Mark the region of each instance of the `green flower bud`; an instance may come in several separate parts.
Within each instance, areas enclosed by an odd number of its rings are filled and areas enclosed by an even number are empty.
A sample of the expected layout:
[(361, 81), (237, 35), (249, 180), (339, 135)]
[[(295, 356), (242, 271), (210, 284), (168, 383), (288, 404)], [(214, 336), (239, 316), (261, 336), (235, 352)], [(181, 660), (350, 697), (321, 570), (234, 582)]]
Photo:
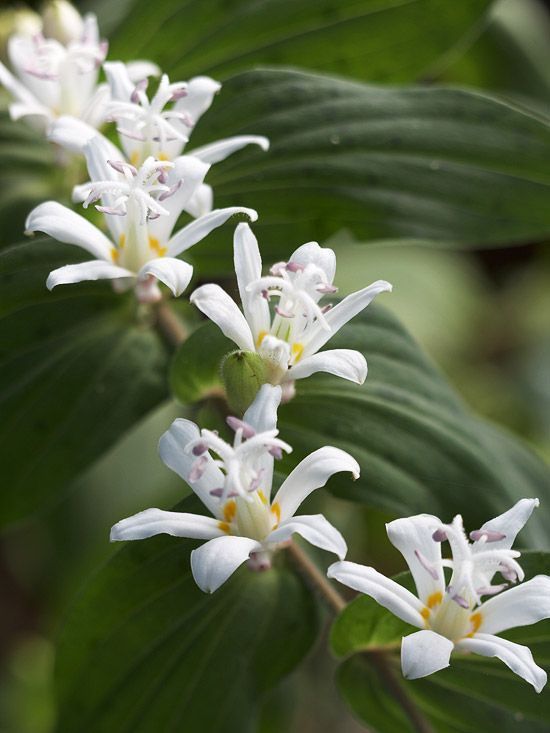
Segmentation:
[(66, 0), (49, 0), (44, 7), (42, 14), (44, 35), (48, 38), (54, 39), (67, 46), (71, 41), (77, 41), (82, 37), (84, 26), (83, 20), (78, 11), (74, 8), (72, 4)]
[(236, 351), (229, 354), (222, 363), (221, 371), (229, 406), (232, 412), (241, 417), (253, 401), (258, 391), (262, 385), (269, 381), (268, 367), (262, 358), (254, 352), (244, 351)]

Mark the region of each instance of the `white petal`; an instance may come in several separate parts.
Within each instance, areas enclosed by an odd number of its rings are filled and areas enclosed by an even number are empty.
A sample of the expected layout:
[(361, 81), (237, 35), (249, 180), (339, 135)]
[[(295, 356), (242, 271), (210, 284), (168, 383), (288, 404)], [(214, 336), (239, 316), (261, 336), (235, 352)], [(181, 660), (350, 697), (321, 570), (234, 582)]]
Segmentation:
[(22, 103), (15, 103), (9, 105), (9, 111), (11, 120), (14, 121), (27, 117), (40, 118), (40, 119), (31, 121), (31, 126), (43, 132), (47, 130), (49, 124), (53, 118), (53, 116), (47, 108), (36, 103), (32, 104)]
[(213, 205), (213, 191), (212, 187), (206, 184), (201, 184), (197, 189), (193, 195), (187, 202), (185, 206), (185, 211), (195, 218), (198, 218), (212, 211)]
[(30, 107), (35, 106), (43, 107), (37, 98), (5, 67), (5, 65), (0, 62), (0, 84), (17, 100), (21, 103)]
[[(426, 603), (431, 594), (438, 592), (444, 593), (445, 583), (441, 552), (441, 543), (434, 541), (432, 535), (441, 522), (437, 517), (426, 514), (422, 514), (406, 518), (402, 518), (391, 522), (386, 525), (387, 534), (391, 542), (402, 554), (408, 565), (414, 580), (419, 598)], [(433, 568), (437, 578), (433, 578), (430, 573), (419, 559), (415, 552), (420, 553), (423, 561)]]
[(184, 450), (188, 443), (200, 438), (200, 431), (196, 424), (186, 419), (176, 419), (168, 430), (161, 437), (159, 443), (159, 454), (164, 463), (181, 477), (192, 489), (206, 507), (217, 517), (220, 513), (221, 506), (219, 500), (211, 495), (210, 491), (224, 486), (224, 476), (209, 454), (205, 454), (207, 461), (204, 472), (198, 480), (191, 482), (188, 477), (197, 458), (191, 453)]
[(419, 628), (423, 628), (425, 624), (421, 612), (424, 607), (423, 603), (404, 587), (370, 567), (366, 567), (352, 562), (342, 561), (333, 564), (328, 568), (327, 577), (335, 579), (347, 586), (371, 597), (402, 620)]
[[(86, 160), (89, 175), (92, 182), (99, 181), (120, 181), (120, 175), (108, 164), (109, 160), (119, 161), (124, 159), (124, 154), (102, 135), (98, 134), (87, 142), (83, 150)], [(125, 217), (113, 216), (106, 216), (105, 221), (115, 242), (119, 241), (120, 234), (124, 232), (126, 224)], [(101, 203), (105, 206), (110, 207), (115, 203), (115, 194), (107, 194), (102, 196)], [(83, 187), (76, 187), (73, 193), (73, 201), (77, 192), (81, 191)]]
[(72, 265), (64, 266), (53, 271), (49, 275), (46, 282), (47, 289), (51, 290), (58, 285), (76, 283), (84, 281), (92, 281), (104, 279), (114, 279), (132, 277), (134, 276), (132, 272), (126, 269), (101, 260), (95, 260)]
[(125, 63), (128, 78), (134, 83), (136, 83), (151, 76), (155, 77), (160, 76), (161, 71), (158, 65), (151, 61), (147, 60), (133, 60)]
[(151, 508), (120, 521), (111, 528), (110, 541), (138, 540), (151, 537), (160, 534), (166, 534), (177, 537), (208, 540), (225, 535), (219, 527), (219, 522), (213, 518), (189, 513), (166, 511), (155, 508)]
[(191, 553), (191, 567), (196, 583), (204, 592), (213, 593), (235, 572), (239, 566), (249, 558), (251, 552), (261, 550), (261, 544), (255, 540), (245, 537), (225, 536), (211, 540)]
[(128, 101), (135, 87), (135, 82), (130, 79), (128, 66), (122, 62), (118, 61), (114, 62), (104, 62), (103, 67), (111, 92), (111, 99), (119, 101)]
[(279, 504), (282, 521), (294, 515), (298, 507), (310, 493), (323, 486), (333, 474), (344, 471), (350, 472), (355, 480), (360, 476), (360, 467), (356, 460), (343, 450), (328, 445), (315, 451), (302, 460), (284, 481), (273, 500)]
[(293, 534), (297, 533), (313, 545), (322, 549), (334, 553), (343, 561), (347, 553), (347, 545), (341, 533), (320, 514), (315, 515), (304, 515), (292, 518), (284, 522), (267, 537), (265, 543), (278, 543), (290, 540)]
[(250, 424), (258, 433), (273, 430), (277, 427), (277, 411), (280, 404), (282, 391), (280, 386), (275, 386), (268, 384), (264, 384), (258, 392), (253, 402), (244, 414), (243, 419), (246, 423)]
[(145, 279), (148, 275), (152, 275), (166, 285), (171, 291), (175, 297), (180, 296), (186, 289), (193, 275), (193, 269), (191, 265), (175, 258), (165, 257), (161, 257), (149, 261), (142, 267), (138, 274), (138, 279)]
[(401, 663), (403, 675), (406, 679), (417, 679), (434, 673), (449, 666), (451, 653), (454, 647), (453, 642), (441, 635), (430, 630), (422, 630), (402, 638), (401, 655)]
[(95, 128), (83, 121), (77, 118), (68, 116), (61, 116), (52, 122), (49, 129), (47, 137), (52, 142), (59, 145), (70, 152), (81, 154), (86, 144), (95, 136), (101, 134)]
[(168, 254), (175, 257), (206, 237), (212, 231), (223, 224), (232, 216), (236, 214), (244, 214), (249, 217), (251, 221), (256, 221), (258, 216), (255, 210), (243, 207), (227, 207), (229, 208), (217, 209), (197, 219), (183, 228), (172, 237), (168, 243)]
[(220, 328), (222, 332), (240, 348), (249, 351), (255, 351), (253, 338), (248, 323), (234, 301), (218, 284), (207, 284), (196, 289), (190, 297), (190, 301)]
[(376, 282), (361, 290), (347, 296), (330, 310), (325, 315), (325, 320), (330, 327), (330, 330), (320, 328), (314, 331), (312, 335), (304, 344), (304, 356), (315, 353), (344, 325), (356, 315), (367, 307), (370, 303), (379, 293), (392, 290), (392, 286), (387, 281), (376, 281)]
[(316, 372), (326, 372), (359, 384), (363, 384), (367, 376), (367, 363), (364, 357), (359, 351), (346, 349), (337, 349), (319, 352), (306, 357), (290, 368), (286, 376), (286, 380), (293, 380), (307, 377)]
[(257, 293), (253, 294), (245, 290), (249, 284), (261, 278), (262, 272), (262, 262), (257, 240), (249, 225), (245, 223), (241, 223), (236, 226), (234, 237), (234, 264), (241, 301), (245, 315), (255, 340), (262, 331), (269, 331), (271, 322), (268, 302)]
[(192, 156), (180, 156), (174, 160), (174, 168), (168, 172), (166, 185), (172, 186), (180, 182), (178, 190), (161, 203), (169, 213), (149, 222), (149, 232), (162, 243), (168, 241), (176, 222), (183, 210), (187, 209), (187, 203), (200, 188), (209, 169), (209, 165)]
[(242, 135), (220, 140), (209, 144), (193, 149), (192, 154), (204, 161), (208, 163), (213, 164), (223, 160), (235, 152), (250, 144), (255, 144), (259, 146), (266, 152), (269, 148), (269, 139), (263, 136), (251, 135)]
[[(282, 392), (281, 387), (264, 383), (258, 392), (253, 402), (243, 415), (243, 420), (254, 428), (257, 433), (273, 430), (277, 428), (277, 411), (281, 401)], [(267, 451), (258, 460), (257, 468), (261, 471), (263, 492), (270, 500), (273, 480), (274, 458)]]
[[(539, 506), (539, 500), (525, 498), (520, 500), (512, 507), (502, 514), (492, 519), (484, 524), (481, 529), (485, 529), (506, 535), (502, 540), (494, 541), (490, 543), (490, 549), (510, 549), (513, 545), (517, 535), (528, 521), (534, 509)], [(484, 543), (479, 541), (474, 543), (473, 550), (486, 550), (488, 546)]]
[(458, 642), (456, 646), (457, 650), (470, 652), (489, 657), (497, 657), (502, 661), (515, 673), (527, 681), (540, 693), (547, 681), (547, 673), (535, 663), (531, 652), (528, 647), (488, 634), (477, 633), (473, 638), (465, 638)]
[(550, 617), (550, 576), (538, 575), (530, 580), (502, 592), (482, 604), (478, 610), (481, 615), (480, 632), (495, 634), (512, 628), (529, 625)]
[(290, 261), (305, 265), (312, 264), (325, 271), (327, 282), (332, 283), (334, 279), (336, 270), (336, 257), (334, 252), (331, 248), (322, 247), (316, 242), (309, 242), (300, 246), (290, 257)]
[(178, 101), (175, 106), (177, 110), (187, 112), (195, 123), (199, 120), (203, 113), (211, 106), (214, 95), (221, 89), (221, 84), (209, 77), (202, 76), (192, 78), (188, 83), (187, 88), (187, 95)]
[(109, 239), (96, 227), (83, 217), (57, 202), (50, 201), (41, 204), (32, 210), (26, 220), (25, 226), (26, 232), (33, 232), (40, 231), (63, 243), (73, 244), (86, 250), (96, 257), (110, 262), (113, 245)]

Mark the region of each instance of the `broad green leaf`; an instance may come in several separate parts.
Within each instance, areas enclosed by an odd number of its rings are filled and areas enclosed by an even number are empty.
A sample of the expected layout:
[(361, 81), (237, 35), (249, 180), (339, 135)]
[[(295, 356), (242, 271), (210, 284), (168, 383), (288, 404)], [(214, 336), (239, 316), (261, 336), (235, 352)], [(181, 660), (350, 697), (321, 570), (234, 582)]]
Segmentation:
[(464, 0), (450, 3), (446, 0), (287, 0), (209, 0), (205, 2), (180, 2), (176, 0), (158, 0), (153, 4), (144, 0), (125, 0), (115, 3), (100, 0), (93, 5), (111, 36), (111, 57), (129, 59), (140, 57), (152, 58), (174, 77), (185, 78), (204, 72), (224, 79), (229, 74), (261, 64), (287, 64), (374, 80), (409, 80), (428, 70), (435, 60), (451, 48), (484, 14), (490, 4), (490, 0)]
[[(299, 578), (285, 566), (283, 556), (278, 556), (276, 567), (265, 573), (251, 573), (245, 566), (213, 595), (204, 594), (196, 587), (189, 569), (189, 553), (198, 543), (164, 536), (130, 544), (117, 553), (105, 567), (91, 578), (67, 618), (59, 640), (57, 677), (60, 708), (59, 733), (156, 733), (160, 731), (210, 731), (214, 733), (254, 733), (262, 695), (298, 664), (315, 640), (317, 629), (317, 609), (312, 595)], [(182, 511), (197, 511), (197, 499), (189, 498), (177, 508)]]
[[(379, 733), (397, 733), (414, 731), (401, 709), (385, 689), (372, 658), (382, 652), (393, 669), (404, 691), (416, 704), (438, 733), (473, 733), (482, 729), (488, 732), (522, 733), (527, 730), (542, 733), (550, 727), (550, 698), (546, 692), (537, 695), (530, 685), (514, 675), (499, 661), (474, 655), (452, 654), (451, 667), (421, 680), (407, 681), (401, 677), (399, 662), (401, 637), (416, 630), (393, 618), (391, 614), (369, 598), (360, 596), (348, 606), (334, 624), (332, 632), (332, 647), (338, 656), (358, 653), (344, 662), (338, 671), (338, 685), (344, 697), (355, 713), (370, 729)], [(550, 670), (550, 620), (535, 625), (510, 631), (501, 635), (515, 642), (529, 646), (537, 663)], [(525, 553), (520, 560), (528, 578), (541, 573), (547, 574), (550, 567), (550, 555), (545, 553)], [(413, 581), (408, 573), (395, 579), (410, 587)]]
[[(281, 431), (300, 454), (307, 453), (323, 444), (335, 445), (351, 453), (359, 462), (362, 470), (360, 479), (352, 483), (336, 475), (331, 482), (332, 489), (338, 496), (371, 505), (399, 516), (428, 511), (449, 521), (455, 513), (462, 513), (466, 521), (474, 526), (507, 509), (521, 497), (539, 496), (543, 507), (550, 506), (550, 469), (518, 439), (473, 414), (395, 318), (375, 303), (327, 343), (328, 348), (354, 348), (364, 353), (370, 368), (366, 383), (361, 387), (341, 379), (319, 375), (297, 382), (298, 395), (281, 412)], [(541, 549), (549, 546), (548, 514), (543, 511), (535, 514), (525, 531), (524, 537)]]
[[(546, 239), (550, 236), (550, 210), (547, 204), (550, 185), (550, 125), (548, 121), (481, 93), (451, 88), (384, 88), (293, 71), (262, 70), (242, 74), (228, 80), (209, 114), (204, 116), (193, 135), (193, 146), (233, 134), (257, 133), (269, 136), (272, 148), (266, 154), (253, 146), (212, 167), (207, 180), (214, 187), (217, 207), (243, 203), (258, 210), (260, 217), (255, 227), (265, 258), (276, 260), (286, 257), (293, 247), (313, 238), (322, 241), (344, 227), (362, 242), (375, 239), (419, 239), (462, 246), (499, 244)], [(228, 269), (230, 253), (225, 238), (211, 237), (205, 247), (193, 252), (203, 268)]]
[[(137, 320), (133, 299), (114, 295), (108, 283), (68, 286), (49, 294), (45, 287), (45, 279), (52, 266), (72, 261), (75, 249), (49, 242), (34, 242), (5, 250), (0, 257), (0, 380), (0, 410), (3, 418), (0, 433), (3, 449), (3, 487), (0, 509), (1, 522), (11, 521), (54, 501), (61, 489), (105, 451), (126, 431), (166, 397), (167, 349), (148, 324)], [(55, 247), (60, 248), (56, 260)]]
[[(460, 512), (473, 527), (507, 509), (521, 497), (538, 496), (544, 506), (550, 506), (550, 470), (522, 442), (472, 414), (396, 319), (380, 306), (372, 305), (329, 341), (327, 348), (351, 348), (364, 352), (369, 366), (369, 375), (363, 387), (326, 375), (316, 375), (296, 382), (297, 396), (279, 409), (279, 427), (282, 435), (296, 451), (280, 465), (285, 472), (302, 457), (323, 445), (334, 445), (347, 451), (360, 462), (361, 477), (352, 483), (346, 475), (335, 475), (328, 484), (331, 490), (340, 497), (378, 508), (399, 516), (422, 512), (435, 513), (447, 521)], [(172, 381), (176, 394), (182, 401), (203, 399), (220, 391), (219, 360), (233, 347), (213, 324), (206, 324), (197, 330), (190, 341), (182, 346), (176, 359), (178, 378)], [(524, 533), (525, 538), (539, 547), (548, 547), (548, 515), (544, 510), (535, 513)]]

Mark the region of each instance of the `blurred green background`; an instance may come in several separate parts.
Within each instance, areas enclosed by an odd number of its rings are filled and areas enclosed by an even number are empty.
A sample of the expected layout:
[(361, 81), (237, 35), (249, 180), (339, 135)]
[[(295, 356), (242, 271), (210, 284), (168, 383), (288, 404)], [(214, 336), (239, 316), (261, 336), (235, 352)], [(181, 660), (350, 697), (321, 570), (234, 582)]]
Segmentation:
[[(344, 294), (380, 277), (394, 284), (394, 294), (384, 299), (384, 305), (395, 312), (474, 409), (528, 440), (541, 455), (550, 460), (550, 253), (545, 243), (463, 252), (401, 244), (362, 247), (346, 241), (346, 233), (337, 233), (338, 269), (336, 282)], [(11, 529), (0, 541), (0, 733), (47, 733), (53, 729), (55, 718), (52, 682), (55, 634), (68, 601), (78, 590), (79, 584), (112, 550), (108, 542), (108, 530), (116, 520), (147, 506), (169, 507), (182, 497), (183, 484), (161, 464), (156, 451), (158, 437), (181, 410), (168, 404), (147, 419), (88, 471), (57, 506), (44, 514)], [(550, 107), (550, 3), (539, 0), (499, 0), (472, 45), (451, 55), (432, 78), (419, 81), (467, 85), (492, 90), (544, 114)], [(264, 732), (362, 731), (338, 700), (332, 684), (332, 667), (320, 644), (305, 666), (274, 692), (266, 705)], [(312, 511), (328, 504), (335, 524), (346, 532), (356, 560), (367, 559), (388, 573), (402, 569), (401, 560), (387, 543), (382, 523), (389, 518), (372, 511), (349, 510), (345, 503), (322, 495), (309, 500)]]

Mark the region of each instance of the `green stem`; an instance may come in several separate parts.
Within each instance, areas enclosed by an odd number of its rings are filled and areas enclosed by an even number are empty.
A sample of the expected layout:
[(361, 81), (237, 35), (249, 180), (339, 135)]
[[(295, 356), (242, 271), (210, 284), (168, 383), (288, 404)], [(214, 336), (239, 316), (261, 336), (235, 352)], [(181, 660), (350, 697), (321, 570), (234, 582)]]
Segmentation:
[(155, 326), (169, 345), (176, 348), (184, 342), (188, 336), (187, 330), (182, 322), (177, 316), (167, 302), (163, 300), (158, 303), (155, 308)]
[[(387, 653), (379, 650), (364, 653), (365, 657), (376, 670), (384, 685), (399, 704), (408, 718), (414, 731), (418, 733), (434, 733), (432, 727), (409, 696), (391, 664)], [(347, 605), (346, 601), (318, 568), (304, 551), (293, 542), (290, 543), (288, 551), (296, 567), (308, 584), (322, 599), (331, 612), (337, 615), (341, 613)]]

